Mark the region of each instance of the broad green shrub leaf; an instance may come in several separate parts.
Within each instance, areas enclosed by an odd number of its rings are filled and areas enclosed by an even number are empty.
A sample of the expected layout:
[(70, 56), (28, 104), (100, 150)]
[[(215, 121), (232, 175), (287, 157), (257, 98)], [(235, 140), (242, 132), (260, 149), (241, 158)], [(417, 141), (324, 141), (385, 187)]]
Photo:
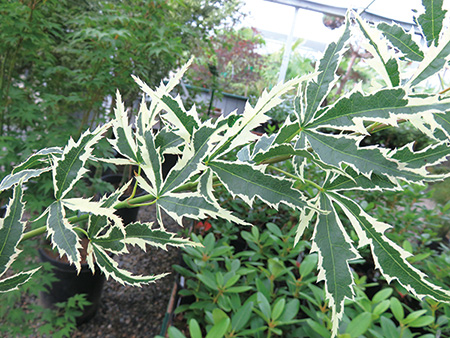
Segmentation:
[(350, 337), (358, 337), (362, 335), (368, 330), (372, 323), (372, 314), (367, 312), (363, 312), (357, 316), (350, 322), (345, 331), (346, 333), (350, 335)]

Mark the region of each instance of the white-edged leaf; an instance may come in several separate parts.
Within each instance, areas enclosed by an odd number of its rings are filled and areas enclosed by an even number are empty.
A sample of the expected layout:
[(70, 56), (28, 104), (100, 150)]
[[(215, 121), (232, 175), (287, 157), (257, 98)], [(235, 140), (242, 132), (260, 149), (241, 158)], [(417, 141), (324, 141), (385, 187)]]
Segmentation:
[(257, 197), (272, 207), (277, 208), (280, 203), (282, 203), (293, 208), (307, 208), (317, 209), (308, 203), (302, 193), (292, 187), (293, 181), (263, 173), (260, 169), (249, 164), (243, 163), (233, 163), (222, 161), (209, 162), (208, 165), (218, 177), (222, 183), (226, 186), (229, 192), (234, 196), (238, 196), (244, 200), (248, 205), (252, 206), (254, 199)]
[(361, 173), (369, 177), (373, 173), (381, 175), (385, 175), (395, 183), (395, 178), (399, 178), (409, 182), (420, 182), (423, 180), (433, 180), (440, 178), (435, 175), (429, 175), (425, 176), (420, 173), (399, 169), (399, 164), (394, 160), (387, 159), (387, 150), (371, 146), (367, 147), (358, 147), (358, 139), (343, 135), (338, 135), (326, 134), (309, 131), (305, 131), (308, 141), (321, 160), (327, 164), (341, 168), (343, 164), (350, 164), (358, 174)]
[(394, 47), (400, 50), (404, 57), (412, 61), (422, 61), (424, 57), (424, 53), (413, 39), (411, 34), (405, 32), (402, 26), (395, 23), (389, 24), (382, 22), (377, 25), (377, 28), (382, 31), (383, 35), (387, 38)]
[(36, 169), (26, 169), (18, 172), (14, 174), (10, 174), (4, 177), (4, 178), (0, 183), (0, 191), (6, 190), (11, 188), (12, 186), (16, 185), (21, 181), (25, 183), (26, 182), (30, 179), (33, 178), (40, 176), (42, 173), (50, 171), (53, 168), (49, 167), (48, 168)]
[(115, 209), (111, 207), (103, 207), (104, 203), (100, 201), (100, 202), (91, 201), (91, 200), (83, 198), (71, 198), (69, 199), (65, 199), (61, 200), (62, 205), (67, 208), (74, 211), (79, 211), (83, 213), (88, 213), (92, 215), (103, 216), (107, 217), (114, 221), (114, 225), (120, 228), (123, 228), (123, 224), (122, 220), (119, 216), (115, 214)]
[(55, 198), (58, 200), (62, 198), (72, 189), (74, 185), (87, 171), (85, 165), (93, 150), (92, 146), (98, 142), (102, 138), (102, 134), (109, 128), (109, 124), (95, 128), (94, 132), (87, 131), (81, 135), (76, 144), (71, 138), (63, 151), (61, 158), (57, 158), (53, 155), (53, 163), (52, 167), (53, 171), (53, 179)]
[(399, 88), (394, 89), (384, 89), (369, 95), (364, 95), (359, 92), (353, 92), (347, 97), (343, 97), (317, 119), (307, 126), (308, 128), (325, 127), (329, 127), (342, 130), (349, 130), (357, 132), (361, 134), (368, 134), (364, 125), (365, 121), (377, 122), (394, 126), (397, 126), (398, 119), (411, 119), (416, 116), (423, 117), (427, 122), (432, 123), (436, 115), (435, 112), (443, 112), (450, 108), (450, 99), (445, 99), (439, 100), (437, 96), (422, 98), (408, 98), (404, 90)]
[[(36, 166), (42, 166), (43, 163), (46, 169), (50, 164), (51, 155), (52, 155), (57, 157), (63, 153), (62, 149), (58, 147), (48, 147), (50, 148), (45, 148), (32, 155), (26, 160), (20, 164), (14, 167), (10, 174), (16, 174), (20, 172), (20, 171), (32, 169), (37, 169)], [(45, 169), (43, 168), (37, 168), (40, 169)]]
[(360, 257), (353, 245), (351, 240), (339, 219), (336, 211), (330, 200), (322, 194), (320, 197), (320, 208), (324, 210), (331, 211), (327, 214), (319, 214), (312, 238), (311, 252), (318, 252), (318, 281), (323, 280), (325, 284), (326, 297), (329, 301), (329, 306), (332, 311), (332, 337), (336, 336), (339, 325), (339, 322), (343, 315), (344, 307), (344, 300), (354, 298), (354, 281), (352, 273), (350, 269), (349, 262)]
[(416, 19), (425, 37), (428, 46), (430, 46), (434, 43), (435, 46), (437, 46), (439, 41), (439, 35), (443, 27), (443, 22), (447, 11), (442, 9), (443, 4), (444, 0), (423, 0), (422, 3), (425, 7), (425, 11)]
[[(195, 219), (203, 219), (208, 216), (217, 217), (220, 210), (213, 204), (205, 199), (204, 197), (197, 193), (184, 193), (176, 194), (168, 193), (157, 200), (156, 204), (159, 210), (161, 208), (180, 225), (183, 226), (183, 217)], [(160, 211), (157, 215), (158, 221), (161, 227), (164, 228), (162, 221)]]
[(0, 218), (0, 276), (2, 276), (21, 252), (17, 247), (22, 237), (26, 223), (22, 221), (24, 209), (24, 204), (22, 201), (23, 194), (22, 181), (14, 188), (13, 195), (8, 204), (4, 218)]
[(210, 168), (207, 168), (202, 174), (199, 179), (199, 183), (198, 190), (201, 195), (209, 202), (213, 204), (216, 207), (221, 218), (225, 219), (233, 223), (244, 225), (251, 226), (251, 223), (246, 222), (243, 220), (235, 216), (228, 210), (222, 208), (216, 199), (213, 193), (213, 174)]
[(441, 41), (437, 47), (433, 45), (426, 51), (425, 56), (422, 62), (421, 62), (411, 78), (405, 86), (414, 87), (438, 72), (445, 67), (446, 63), (450, 58), (450, 30), (446, 29), (440, 39)]
[(377, 30), (361, 18), (359, 15), (355, 14), (357, 24), (364, 37), (367, 39), (367, 43), (363, 43), (363, 47), (371, 53), (374, 59), (366, 59), (366, 62), (370, 65), (380, 74), (387, 86), (392, 87), (400, 85), (399, 66), (398, 61), (394, 55), (393, 50), (388, 48), (388, 44), (381, 37), (381, 32)]
[(375, 267), (379, 270), (389, 283), (395, 279), (407, 290), (421, 299), (428, 296), (438, 301), (450, 303), (450, 291), (444, 289), (429, 282), (424, 273), (417, 269), (407, 261), (407, 257), (412, 255), (386, 237), (385, 231), (392, 226), (378, 221), (366, 213), (360, 206), (350, 199), (341, 195), (334, 193), (327, 193), (327, 195), (340, 205), (346, 215), (351, 222), (359, 238), (359, 248), (369, 244), (375, 263)]
[(137, 138), (138, 141), (139, 155), (142, 160), (141, 163), (141, 167), (151, 184), (152, 188), (152, 193), (156, 196), (159, 192), (161, 187), (162, 181), (161, 165), (162, 161), (160, 153), (156, 149), (153, 131), (145, 131), (142, 136), (138, 135)]
[(2, 280), (0, 280), (0, 294), (15, 290), (18, 290), (18, 287), (28, 282), (32, 277), (34, 273), (40, 269), (40, 267), (35, 269), (24, 272), (21, 272), (17, 274), (11, 276)]
[(168, 273), (156, 275), (149, 276), (133, 275), (129, 271), (119, 268), (118, 263), (111, 258), (100, 246), (93, 243), (92, 245), (93, 249), (93, 253), (95, 257), (96, 262), (100, 269), (105, 275), (107, 279), (112, 278), (123, 285), (138, 286), (143, 286), (141, 285), (152, 283), (161, 278), (165, 277)]
[(345, 47), (350, 37), (349, 21), (347, 18), (345, 29), (342, 35), (337, 42), (329, 44), (317, 66), (316, 71), (318, 74), (315, 78), (308, 82), (306, 89), (305, 102), (306, 103), (304, 112), (301, 110), (300, 103), (298, 102), (296, 111), (299, 117), (299, 121), (302, 123), (307, 123), (312, 119), (323, 101), (327, 96), (338, 79), (336, 71), (345, 51)]
[(50, 237), (53, 247), (57, 249), (60, 256), (66, 255), (70, 264), (74, 264), (78, 272), (81, 270), (81, 256), (79, 251), (82, 247), (78, 236), (71, 225), (66, 218), (63, 205), (61, 201), (54, 201), (48, 208), (46, 212), (48, 212), (47, 227), (48, 237)]
[(143, 124), (139, 127), (143, 131), (151, 130), (155, 123), (155, 118), (158, 113), (162, 108), (159, 99), (154, 100), (153, 97), (159, 98), (169, 94), (181, 80), (181, 79), (193, 61), (193, 56), (187, 63), (180, 68), (180, 70), (173, 74), (166, 85), (161, 80), (160, 86), (154, 91), (144, 82), (136, 76), (132, 75), (133, 79), (140, 87), (142, 91), (152, 98), (152, 101), (149, 109), (140, 112), (138, 119)]
[(111, 226), (105, 234), (91, 239), (92, 244), (95, 244), (105, 250), (114, 254), (121, 254), (128, 253), (128, 250), (126, 246), (124, 241), (125, 237), (125, 233), (124, 229), (121, 229), (117, 227)]
[(137, 145), (135, 140), (133, 136), (133, 132), (132, 128), (129, 124), (128, 112), (125, 108), (120, 94), (117, 89), (116, 96), (116, 106), (114, 109), (115, 114), (115, 118), (113, 121), (113, 130), (115, 139), (109, 141), (113, 146), (115, 150), (125, 157), (135, 161), (139, 162), (137, 155)]
[(220, 142), (215, 147), (210, 159), (214, 159), (220, 157), (237, 147), (257, 139), (256, 135), (252, 133), (252, 130), (269, 120), (269, 118), (265, 113), (282, 102), (281, 96), (292, 89), (297, 85), (315, 76), (316, 73), (303, 76), (299, 78), (295, 78), (284, 83), (277, 84), (270, 92), (264, 91), (254, 107), (252, 107), (247, 101), (243, 115), (228, 129)]
[(127, 225), (126, 230), (126, 236), (123, 242), (127, 244), (138, 245), (142, 250), (146, 251), (146, 245), (149, 245), (166, 250), (168, 245), (176, 247), (197, 246), (202, 246), (199, 243), (193, 242), (186, 238), (178, 237), (177, 238), (177, 234), (161, 230), (162, 229), (152, 229), (152, 223), (138, 223), (138, 222)]

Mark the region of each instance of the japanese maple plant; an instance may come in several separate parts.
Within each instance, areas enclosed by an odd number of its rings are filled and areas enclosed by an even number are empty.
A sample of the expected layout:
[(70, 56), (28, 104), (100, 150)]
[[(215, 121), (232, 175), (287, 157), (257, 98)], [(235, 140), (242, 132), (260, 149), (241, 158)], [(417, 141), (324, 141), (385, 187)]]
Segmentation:
[[(55, 249), (79, 270), (81, 265), (80, 249), (82, 236), (89, 240), (87, 261), (93, 272), (95, 263), (106, 276), (125, 284), (138, 286), (155, 281), (165, 275), (141, 276), (120, 268), (109, 253), (126, 254), (128, 244), (144, 247), (151, 245), (164, 249), (168, 246), (191, 246), (199, 244), (166, 231), (161, 215), (163, 211), (181, 225), (183, 219), (221, 218), (240, 224), (248, 224), (220, 206), (214, 191), (217, 184), (223, 185), (233, 197), (242, 199), (251, 206), (256, 197), (275, 209), (281, 203), (301, 211), (296, 240), (301, 238), (306, 227), (313, 227), (312, 250), (319, 255), (318, 274), (324, 285), (333, 320), (332, 336), (337, 334), (345, 300), (354, 298), (354, 281), (350, 263), (359, 257), (358, 248), (369, 245), (376, 267), (388, 282), (396, 280), (415, 296), (450, 302), (450, 292), (433, 284), (431, 280), (407, 261), (409, 254), (385, 235), (391, 226), (373, 218), (354, 200), (346, 196), (347, 191), (373, 190), (402, 192), (402, 182), (423, 183), (444, 179), (446, 175), (433, 174), (432, 167), (441, 163), (450, 155), (450, 100), (445, 90), (433, 94), (423, 88), (425, 81), (438, 75), (448, 64), (450, 57), (450, 29), (444, 29), (446, 17), (441, 2), (423, 0), (425, 10), (416, 20), (425, 42), (421, 45), (398, 25), (381, 23), (375, 27), (365, 22), (355, 13), (349, 13), (342, 35), (338, 41), (329, 45), (316, 67), (316, 72), (281, 83), (268, 92), (264, 91), (255, 105), (247, 104), (243, 114), (232, 113), (214, 120), (201, 121), (195, 107), (186, 111), (180, 98), (171, 94), (190, 64), (184, 66), (164, 84), (155, 89), (150, 88), (140, 78), (133, 77), (144, 93), (134, 126), (130, 125), (127, 110), (118, 92), (116, 98), (115, 119), (93, 130), (84, 132), (76, 142), (72, 138), (64, 148), (47, 148), (37, 152), (15, 168), (0, 184), (0, 190), (12, 189), (5, 217), (0, 222), (0, 275), (6, 275), (0, 282), (0, 293), (12, 290), (31, 279), (35, 270), (5, 274), (20, 252), (21, 242), (45, 233)], [(360, 36), (372, 57), (368, 62), (378, 74), (367, 92), (358, 86), (329, 105), (323, 103), (339, 79), (336, 71), (354, 33)], [(77, 182), (88, 172), (87, 167), (92, 160), (137, 167), (135, 180), (98, 200), (92, 198), (73, 198), (67, 195)], [(27, 182), (46, 172), (53, 177), (54, 200), (40, 217), (46, 219), (46, 226), (30, 230), (23, 217), (26, 206), (23, 199)], [(376, 145), (361, 147), (361, 139), (384, 128), (395, 128), (406, 120), (430, 138), (430, 145), (418, 151), (410, 144), (392, 151)], [(282, 95), (292, 90), (296, 91), (294, 117), (286, 120), (277, 133), (258, 137), (251, 131), (268, 120), (267, 111), (282, 102)], [(124, 226), (121, 219), (113, 213), (117, 208), (155, 204), (157, 224), (137, 222)], [(121, 157), (113, 158), (95, 158), (93, 150), (109, 128), (114, 132), (110, 144)], [(178, 154), (178, 161), (163, 180), (162, 163), (165, 154)], [(324, 172), (323, 180), (314, 182), (307, 179), (307, 163), (313, 163)], [(119, 201), (119, 197), (131, 184), (147, 192), (144, 196), (131, 196), (127, 201)], [(346, 217), (357, 235), (358, 243), (352, 241), (340, 217)], [(290, 160), (292, 172), (280, 169), (276, 163)], [(412, 62), (418, 64), (412, 71), (404, 66)], [(315, 189), (299, 189), (308, 184)], [(157, 131), (153, 128), (158, 121), (161, 127)]]

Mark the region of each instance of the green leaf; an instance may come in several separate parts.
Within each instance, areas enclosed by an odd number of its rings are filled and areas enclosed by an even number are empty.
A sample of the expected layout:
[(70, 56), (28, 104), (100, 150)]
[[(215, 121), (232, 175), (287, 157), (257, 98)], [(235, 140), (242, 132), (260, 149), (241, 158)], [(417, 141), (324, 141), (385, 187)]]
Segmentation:
[(128, 251), (124, 242), (125, 236), (123, 230), (117, 227), (111, 227), (107, 233), (101, 236), (97, 237), (91, 239), (91, 242), (99, 246), (103, 249), (112, 253), (116, 254), (127, 253)]
[(393, 291), (393, 289), (391, 288), (386, 288), (379, 291), (374, 295), (372, 299), (372, 303), (374, 304), (378, 303), (387, 299), (392, 295)]
[(416, 328), (428, 326), (434, 323), (435, 321), (435, 317), (431, 316), (422, 316), (409, 323), (408, 326)]
[(317, 269), (318, 258), (316, 254), (309, 254), (301, 262), (299, 270), (300, 274), (303, 278), (310, 274), (316, 267)]
[(53, 157), (54, 164), (52, 165), (54, 185), (55, 197), (58, 200), (62, 198), (71, 190), (74, 185), (87, 171), (85, 167), (86, 162), (93, 151), (92, 146), (102, 138), (102, 134), (106, 131), (110, 124), (108, 124), (98, 128), (92, 132), (87, 131), (80, 136), (80, 139), (75, 143), (71, 138), (63, 151), (62, 158)]
[(247, 301), (243, 306), (239, 308), (237, 312), (232, 315), (231, 323), (232, 329), (233, 331), (238, 332), (242, 330), (246, 326), (249, 321), (252, 314), (253, 302), (251, 302)]
[(306, 88), (306, 105), (304, 113), (301, 112), (296, 109), (298, 115), (298, 120), (303, 124), (308, 123), (314, 116), (323, 101), (327, 96), (338, 78), (336, 72), (343, 54), (345, 51), (344, 47), (345, 47), (350, 37), (349, 21), (347, 18), (345, 29), (343, 34), (336, 43), (329, 44), (318, 64), (316, 71), (319, 72), (316, 79), (309, 81)]
[(113, 260), (101, 247), (94, 243), (92, 243), (93, 252), (95, 257), (96, 262), (100, 269), (105, 275), (107, 279), (112, 278), (123, 285), (138, 286), (154, 282), (159, 279), (167, 275), (167, 273), (162, 274), (158, 275), (146, 276), (134, 276), (128, 271), (119, 268), (118, 263)]
[(423, 33), (425, 36), (428, 47), (434, 42), (434, 46), (438, 46), (439, 35), (443, 27), (443, 22), (445, 15), (447, 11), (442, 9), (443, 4), (443, 0), (423, 0), (422, 3), (425, 7), (425, 12), (418, 17), (417, 21), (421, 28)]
[(22, 201), (23, 194), (23, 190), (21, 182), (14, 189), (12, 198), (10, 200), (7, 206), (5, 217), (0, 220), (0, 276), (2, 276), (14, 261), (21, 251), (17, 247), (22, 237), (26, 224), (22, 219), (24, 211), (24, 205)]
[(372, 314), (367, 312), (362, 312), (364, 313), (361, 313), (353, 319), (352, 320), (347, 327), (345, 331), (346, 333), (350, 335), (350, 337), (358, 337), (362, 335), (368, 330), (371, 325), (372, 321)]
[(227, 331), (230, 324), (230, 319), (227, 317), (214, 324), (214, 325), (208, 333), (207, 332), (206, 338), (220, 338), (224, 337), (224, 336)]
[(290, 321), (294, 319), (297, 315), (299, 311), (300, 306), (300, 302), (298, 299), (294, 298), (288, 301), (286, 305), (283, 313), (279, 319), (280, 319), (280, 321), (285, 323)]
[(359, 247), (369, 244), (377, 267), (388, 282), (396, 280), (410, 292), (420, 298), (428, 296), (438, 301), (450, 302), (450, 292), (435, 285), (428, 281), (423, 273), (411, 265), (406, 259), (411, 255), (386, 237), (384, 233), (390, 226), (375, 220), (371, 217), (358, 205), (353, 201), (343, 196), (332, 193), (327, 194), (341, 206), (344, 212), (352, 224), (360, 240)]
[(390, 308), (395, 317), (398, 322), (402, 322), (402, 321), (404, 318), (404, 311), (403, 307), (401, 303), (397, 298), (393, 297), (390, 300)]
[(263, 319), (267, 322), (270, 322), (271, 314), (271, 307), (268, 300), (267, 299), (261, 292), (258, 292), (257, 295), (257, 302), (258, 307), (263, 315)]
[(201, 330), (199, 325), (197, 321), (194, 319), (190, 319), (189, 324), (189, 329), (190, 337), (193, 338), (201, 338), (202, 336)]
[(337, 334), (339, 320), (343, 317), (344, 303), (345, 299), (353, 299), (354, 295), (354, 282), (352, 273), (350, 269), (349, 262), (360, 257), (354, 248), (352, 242), (338, 218), (337, 213), (332, 204), (325, 196), (321, 195), (320, 200), (320, 206), (322, 210), (331, 211), (327, 215), (319, 214), (312, 238), (311, 252), (318, 252), (318, 265), (319, 271), (318, 280), (325, 280), (325, 285), (326, 297), (329, 301), (329, 306), (332, 311), (332, 315), (331, 319), (333, 336)]
[(60, 256), (66, 255), (70, 264), (74, 264), (79, 272), (81, 269), (81, 256), (79, 251), (82, 247), (78, 236), (71, 225), (65, 217), (65, 210), (61, 201), (54, 201), (48, 208), (46, 212), (48, 212), (47, 225), (47, 230), (53, 246), (56, 247)]
[(411, 34), (405, 32), (401, 26), (395, 23), (389, 24), (382, 22), (377, 25), (377, 28), (382, 31), (384, 36), (390, 41), (393, 46), (401, 51), (406, 58), (412, 61), (422, 61), (424, 57), (424, 53), (420, 49), (420, 48), (412, 38)]
[(271, 320), (274, 321), (278, 320), (282, 314), (285, 309), (286, 301), (284, 298), (279, 298), (275, 303), (273, 306), (271, 316)]
[(282, 203), (294, 208), (312, 207), (307, 204), (303, 195), (297, 190), (292, 188), (293, 182), (291, 181), (266, 174), (248, 164), (233, 163), (220, 161), (215, 161), (208, 164), (231, 193), (238, 196), (251, 206), (255, 198), (258, 197), (266, 203), (275, 208)]
[(11, 276), (2, 280), (0, 280), (0, 294), (15, 290), (18, 290), (18, 287), (26, 283), (31, 279), (33, 275), (39, 268), (31, 270), (30, 270), (26, 272), (21, 272), (17, 274)]
[(309, 318), (306, 321), (310, 327), (322, 337), (325, 338), (330, 338), (331, 336), (331, 334), (327, 328), (320, 324), (316, 322)]

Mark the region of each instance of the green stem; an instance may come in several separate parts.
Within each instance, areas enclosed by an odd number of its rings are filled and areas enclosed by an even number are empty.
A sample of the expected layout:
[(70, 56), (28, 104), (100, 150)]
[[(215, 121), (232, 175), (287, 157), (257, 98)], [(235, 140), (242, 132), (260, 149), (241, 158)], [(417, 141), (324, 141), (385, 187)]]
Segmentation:
[(303, 182), (313, 186), (319, 190), (323, 190), (321, 189), (323, 188), (314, 182), (307, 179), (301, 179), (297, 176), (283, 170), (274, 166), (270, 165), (269, 164), (268, 168), (279, 172), (283, 174), (288, 177), (295, 179), (295, 180), (303, 183)]

